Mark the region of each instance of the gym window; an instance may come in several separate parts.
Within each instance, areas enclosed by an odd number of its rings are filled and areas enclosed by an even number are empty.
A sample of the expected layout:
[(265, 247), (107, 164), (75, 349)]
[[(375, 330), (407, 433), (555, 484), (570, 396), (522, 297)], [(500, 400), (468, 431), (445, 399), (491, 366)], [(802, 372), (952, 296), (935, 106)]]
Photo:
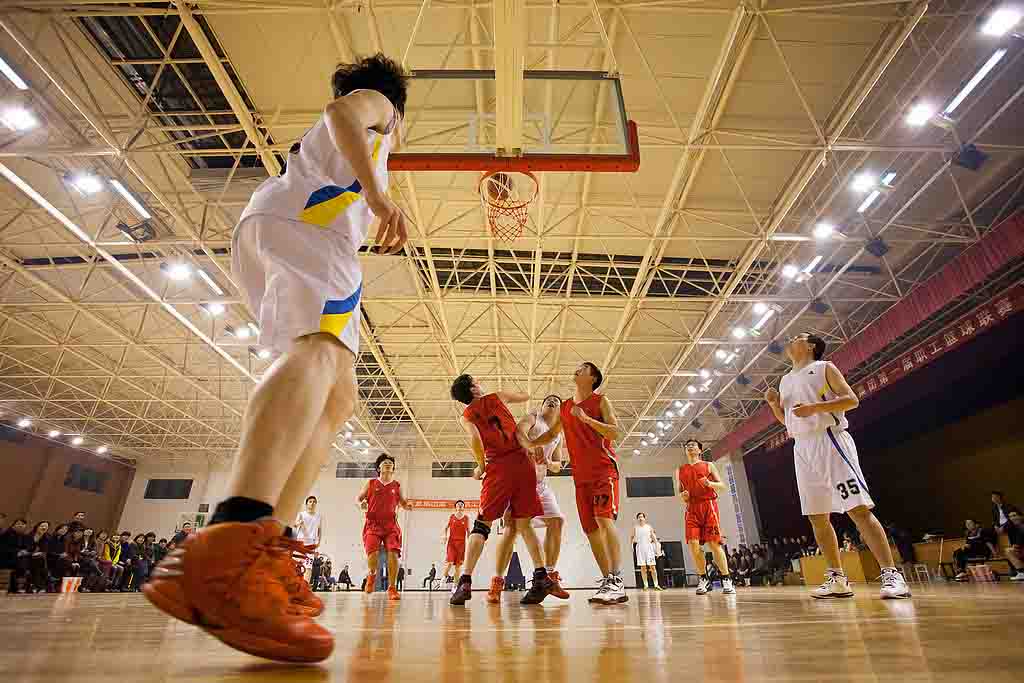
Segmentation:
[(672, 477), (627, 477), (626, 481), (627, 497), (633, 498), (646, 497), (675, 497), (674, 486)]
[(110, 475), (106, 472), (99, 471), (77, 464), (72, 464), (67, 471), (64, 482), (64, 486), (98, 494), (102, 494), (104, 490), (106, 482)]
[(378, 477), (378, 473), (373, 462), (338, 462), (336, 466), (336, 478), (346, 478), (365, 479)]
[(193, 479), (148, 479), (144, 497), (146, 499), (177, 500), (188, 500), (193, 483)]

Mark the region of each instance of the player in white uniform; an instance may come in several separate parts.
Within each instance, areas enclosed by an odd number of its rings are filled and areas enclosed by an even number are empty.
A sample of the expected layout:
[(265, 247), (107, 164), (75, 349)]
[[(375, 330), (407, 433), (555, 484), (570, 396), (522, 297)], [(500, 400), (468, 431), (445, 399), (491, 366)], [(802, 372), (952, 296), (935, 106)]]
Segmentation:
[(147, 598), (160, 609), (188, 623), (199, 624), (227, 644), (255, 655), (287, 661), (320, 661), (333, 650), (333, 635), (312, 620), (323, 605), (295, 573), (292, 553), (305, 551), (297, 541), (282, 536), (285, 527), (274, 518), (293, 521), (330, 451), (328, 446), (355, 409), (357, 397), (355, 362), (358, 351), (360, 302), (363, 284), (358, 254), (375, 216), (380, 223), (375, 244), (382, 253), (398, 253), (408, 236), (403, 213), (388, 196), (387, 160), (405, 107), (408, 76), (398, 63), (380, 54), (338, 67), (332, 77), (334, 99), (325, 106), (322, 115), (289, 152), (284, 173), (266, 180), (254, 193), (232, 238), (232, 274), (260, 327), (260, 344), (280, 355), (251, 394), (241, 426), (240, 444), (226, 499), (218, 505), (208, 525), (164, 560), (146, 587)]
[(785, 351), (792, 363), (792, 370), (782, 378), (779, 391), (769, 388), (765, 397), (774, 414), (795, 440), (794, 455), (796, 475), (802, 511), (810, 520), (817, 543), (828, 563), (824, 584), (811, 592), (816, 599), (852, 597), (853, 593), (841, 565), (838, 540), (829, 518), (831, 513), (847, 513), (851, 518), (882, 569), (881, 598), (909, 598), (911, 594), (903, 575), (896, 568), (884, 529), (871, 511), (874, 504), (860, 466), (854, 441), (847, 431), (848, 423), (844, 413), (859, 406), (859, 399), (834, 364), (822, 360), (826, 344), (821, 338), (804, 333), (790, 339)]
[[(315, 548), (319, 548), (322, 538), (322, 514), (317, 511), (318, 501), (316, 497), (311, 495), (306, 498), (305, 509), (299, 512), (293, 524), (293, 538), (304, 545)], [(311, 578), (314, 556), (310, 554), (305, 557), (304, 572), (307, 581)]]
[[(543, 507), (543, 515), (533, 519), (533, 526), (546, 528), (544, 547), (547, 574), (552, 584), (549, 593), (565, 600), (570, 596), (560, 585), (560, 576), (555, 569), (560, 553), (564, 519), (553, 491), (546, 479), (547, 474), (560, 472), (565, 461), (562, 438), (560, 434), (556, 439), (540, 448), (540, 452), (534, 454), (537, 473), (537, 491)], [(496, 551), (496, 575), (492, 579), (487, 599), (493, 603), (498, 603), (504, 586), (504, 576), (512, 557), (516, 535), (513, 526), (507, 518), (505, 522), (506, 531), (500, 541)], [(544, 399), (540, 408), (529, 412), (519, 425), (525, 426), (529, 439), (535, 439), (547, 432), (557, 415), (561, 401), (559, 397), (551, 395)]]

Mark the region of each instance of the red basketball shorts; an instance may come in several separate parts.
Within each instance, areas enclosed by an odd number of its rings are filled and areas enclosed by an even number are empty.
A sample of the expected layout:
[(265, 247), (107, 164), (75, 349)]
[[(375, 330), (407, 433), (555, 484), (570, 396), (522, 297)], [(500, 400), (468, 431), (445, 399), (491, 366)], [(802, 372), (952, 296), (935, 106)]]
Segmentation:
[(616, 520), (618, 515), (619, 497), (619, 482), (618, 473), (612, 469), (607, 476), (599, 479), (583, 482), (575, 481), (576, 499), (580, 522), (585, 533), (590, 534), (599, 528), (597, 518)]
[(507, 509), (511, 509), (511, 518), (516, 519), (527, 519), (543, 515), (543, 507), (537, 491), (536, 469), (533, 462), (524, 454), (509, 455), (487, 463), (481, 491), (479, 518), (488, 523), (501, 518)]
[(367, 520), (364, 526), (363, 535), (364, 548), (368, 555), (378, 552), (382, 543), (388, 552), (401, 553), (402, 545), (402, 536), (401, 529), (395, 521), (383, 523)]
[(464, 539), (457, 539), (455, 542), (451, 541), (447, 544), (446, 559), (447, 562), (455, 565), (462, 565), (464, 562), (466, 545)]
[(698, 501), (692, 501), (688, 504), (685, 515), (685, 537), (687, 542), (696, 540), (701, 544), (710, 542), (721, 543), (721, 536), (717, 501), (713, 499)]

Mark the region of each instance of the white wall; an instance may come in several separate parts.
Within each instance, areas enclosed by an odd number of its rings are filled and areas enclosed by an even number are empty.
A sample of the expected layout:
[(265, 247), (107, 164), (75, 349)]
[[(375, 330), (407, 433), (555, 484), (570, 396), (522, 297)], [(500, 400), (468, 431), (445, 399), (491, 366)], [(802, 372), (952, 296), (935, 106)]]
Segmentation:
[[(121, 528), (134, 531), (155, 529), (160, 536), (170, 534), (179, 523), (182, 514), (197, 512), (200, 503), (210, 503), (210, 511), (223, 496), (228, 474), (227, 470), (184, 469), (138, 470), (124, 510)], [(635, 583), (630, 535), (637, 512), (644, 512), (662, 540), (684, 541), (683, 510), (677, 498), (628, 498), (625, 478), (632, 476), (672, 476), (682, 461), (681, 452), (654, 459), (626, 457), (619, 463), (622, 475), (618, 529), (622, 549), (624, 577), (628, 586)], [(322, 551), (330, 555), (336, 569), (348, 563), (354, 577), (360, 576), (366, 569), (361, 537), (362, 517), (354, 501), (366, 480), (336, 478), (333, 466), (325, 469), (310, 493), (317, 496), (325, 522)], [(441, 573), (444, 563), (443, 530), (451, 510), (399, 511), (404, 540), (404, 564), (414, 572), (410, 582), (419, 585), (433, 562)], [(591, 586), (599, 574), (580, 524), (575, 501), (575, 490), (570, 477), (550, 477), (549, 482), (566, 517), (559, 571), (569, 586)], [(481, 484), (470, 478), (433, 478), (428, 464), (409, 467), (402, 458), (396, 474), (407, 498), (454, 499), (478, 499)], [(192, 493), (188, 501), (155, 501), (142, 499), (149, 478), (194, 478)], [(748, 544), (756, 541), (756, 529), (742, 459), (734, 463), (723, 460), (717, 465), (725, 477), (727, 464), (732, 464)], [(729, 490), (719, 497), (722, 532), (731, 547), (740, 541), (735, 507)], [(493, 532), (473, 578), (484, 585), (494, 571), (494, 550), (498, 536)], [(533, 567), (522, 541), (518, 541), (516, 549), (525, 574), (531, 572)], [(684, 551), (687, 566), (692, 569), (692, 561)]]

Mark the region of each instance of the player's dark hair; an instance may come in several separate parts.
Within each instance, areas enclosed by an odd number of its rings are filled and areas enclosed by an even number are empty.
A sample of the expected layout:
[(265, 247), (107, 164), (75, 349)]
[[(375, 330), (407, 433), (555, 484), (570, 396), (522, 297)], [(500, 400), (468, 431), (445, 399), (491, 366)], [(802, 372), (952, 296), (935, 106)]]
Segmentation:
[(689, 438), (683, 443), (684, 449), (688, 444), (692, 442), (697, 444), (701, 452), (703, 453), (704, 449), (703, 443), (697, 439), (693, 438)]
[(375, 461), (375, 468), (379, 473), (382, 463), (386, 461), (390, 461), (394, 466), (396, 463), (393, 457), (386, 453), (382, 453)]
[(310, 500), (317, 502), (318, 502), (318, 500), (315, 496), (311, 495), (306, 498), (305, 503), (307, 503), (307, 505)]
[(824, 340), (815, 335), (807, 335), (807, 341), (813, 348), (813, 356), (814, 360), (821, 360), (825, 354), (826, 344)]
[(472, 387), (473, 379), (471, 375), (467, 374), (463, 374), (456, 378), (451, 387), (451, 398), (468, 406), (473, 400)]
[(549, 398), (550, 399), (553, 398), (560, 404), (562, 401), (560, 397), (556, 395), (552, 394), (547, 396), (543, 399), (542, 404), (547, 402)]
[(460, 499), (455, 501), (455, 507), (456, 507), (461, 503), (465, 508), (465, 501), (464, 501)]
[(409, 76), (399, 63), (389, 58), (382, 53), (378, 53), (348, 64), (338, 64), (332, 77), (333, 97), (338, 98), (360, 89), (374, 90), (384, 95), (394, 106), (400, 115), (404, 116)]
[(644, 516), (646, 520), (646, 514), (642, 512), (638, 512), (636, 516), (636, 519), (638, 519), (642, 516)]
[(1004, 497), (1004, 493), (1002, 491), (998, 490), (992, 490), (989, 495), (997, 495), (1001, 497), (1002, 498)]
[(583, 365), (588, 366), (590, 369), (591, 374), (594, 379), (592, 389), (595, 390), (600, 387), (603, 381), (603, 374), (593, 362), (584, 362)]

